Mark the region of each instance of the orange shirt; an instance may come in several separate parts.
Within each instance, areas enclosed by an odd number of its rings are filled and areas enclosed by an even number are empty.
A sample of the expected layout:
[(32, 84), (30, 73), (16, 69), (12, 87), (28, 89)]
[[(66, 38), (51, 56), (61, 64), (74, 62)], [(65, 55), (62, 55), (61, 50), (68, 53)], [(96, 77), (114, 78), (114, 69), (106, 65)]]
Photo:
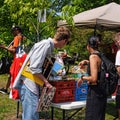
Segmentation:
[(19, 36), (15, 36), (14, 39), (13, 47), (18, 47), (20, 44), (21, 39), (22, 41), (22, 36), (18, 35)]

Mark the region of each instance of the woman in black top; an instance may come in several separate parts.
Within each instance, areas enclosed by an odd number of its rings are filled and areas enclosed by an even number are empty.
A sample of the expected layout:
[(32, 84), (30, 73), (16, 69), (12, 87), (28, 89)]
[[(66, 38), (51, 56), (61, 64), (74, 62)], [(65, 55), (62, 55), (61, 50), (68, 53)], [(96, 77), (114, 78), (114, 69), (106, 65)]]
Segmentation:
[(89, 52), (90, 53), (89, 60), (84, 60), (79, 63), (79, 64), (81, 68), (86, 64), (88, 64), (88, 75), (90, 76), (83, 76), (79, 79), (78, 84), (79, 87), (83, 81), (83, 80), (87, 80), (88, 82), (88, 91), (86, 107), (86, 111), (85, 120), (105, 120), (105, 112), (107, 97), (102, 94), (101, 91), (98, 86), (97, 81), (99, 80), (100, 72), (101, 60), (99, 56), (96, 54), (99, 54), (98, 48), (99, 42), (98, 38), (94, 36), (93, 36), (89, 38), (87, 44), (87, 49)]

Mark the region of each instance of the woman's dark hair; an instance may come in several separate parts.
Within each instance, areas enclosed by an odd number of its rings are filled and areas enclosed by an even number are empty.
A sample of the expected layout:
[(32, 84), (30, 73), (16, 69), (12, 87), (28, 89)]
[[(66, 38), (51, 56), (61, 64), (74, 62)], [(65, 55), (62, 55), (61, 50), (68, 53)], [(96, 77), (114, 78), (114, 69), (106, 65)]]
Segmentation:
[(21, 33), (22, 33), (22, 28), (18, 26), (13, 26), (15, 27), (12, 27), (11, 31), (12, 33), (17, 30)]
[(90, 47), (94, 49), (98, 49), (99, 42), (98, 37), (94, 36), (90, 36), (92, 37), (89, 37), (87, 43)]

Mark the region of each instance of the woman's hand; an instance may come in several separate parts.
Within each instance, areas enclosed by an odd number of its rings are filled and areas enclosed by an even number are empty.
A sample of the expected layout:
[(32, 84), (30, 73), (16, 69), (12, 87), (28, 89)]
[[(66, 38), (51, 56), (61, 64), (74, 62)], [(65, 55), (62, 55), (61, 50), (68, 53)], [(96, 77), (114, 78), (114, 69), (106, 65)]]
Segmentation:
[(0, 48), (4, 48), (5, 50), (6, 46), (4, 44), (0, 44)]
[(84, 81), (80, 78), (78, 81), (78, 87), (80, 87), (80, 86), (83, 82)]
[(83, 68), (84, 70), (85, 65), (89, 63), (89, 61), (88, 60), (84, 60), (82, 61), (78, 64), (82, 70)]

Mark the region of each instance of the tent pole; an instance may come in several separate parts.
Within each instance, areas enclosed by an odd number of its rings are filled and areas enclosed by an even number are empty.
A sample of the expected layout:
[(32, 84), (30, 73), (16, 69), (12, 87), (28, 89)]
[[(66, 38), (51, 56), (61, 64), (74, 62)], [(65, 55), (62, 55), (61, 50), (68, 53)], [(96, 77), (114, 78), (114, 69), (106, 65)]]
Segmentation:
[(96, 23), (94, 30), (94, 36), (96, 36), (96, 33), (97, 25)]

